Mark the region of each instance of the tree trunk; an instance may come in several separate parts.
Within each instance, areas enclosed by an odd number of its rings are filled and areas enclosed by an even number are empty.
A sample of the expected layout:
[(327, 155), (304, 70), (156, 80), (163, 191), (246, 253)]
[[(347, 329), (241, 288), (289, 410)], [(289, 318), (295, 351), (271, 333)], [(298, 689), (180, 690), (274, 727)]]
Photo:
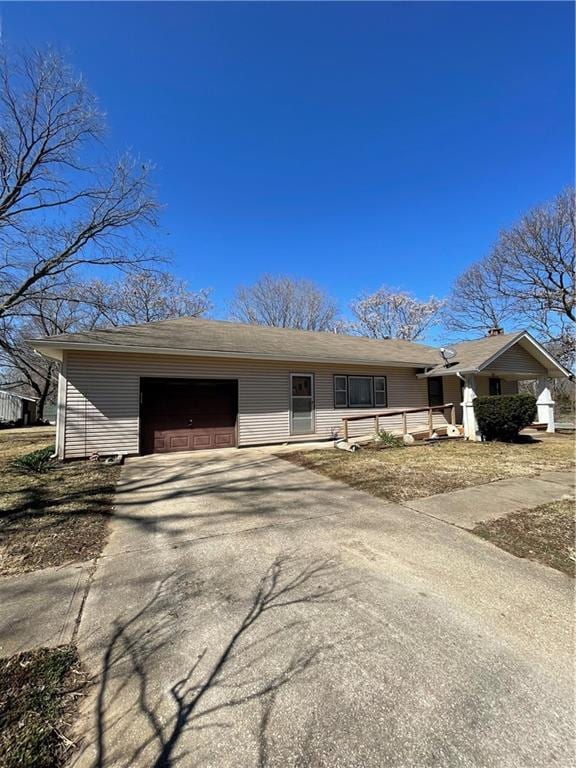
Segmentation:
[(48, 370), (47, 375), (42, 384), (39, 398), (37, 402), (36, 411), (36, 417), (38, 421), (44, 420), (44, 411), (46, 403), (51, 387), (52, 380), (53, 366), (50, 366)]

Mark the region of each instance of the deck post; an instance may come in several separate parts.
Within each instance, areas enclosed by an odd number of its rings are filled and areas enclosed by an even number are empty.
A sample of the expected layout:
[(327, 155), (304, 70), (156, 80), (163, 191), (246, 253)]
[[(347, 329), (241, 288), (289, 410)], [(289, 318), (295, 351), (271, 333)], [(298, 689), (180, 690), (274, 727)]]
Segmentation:
[(380, 416), (376, 415), (374, 417), (374, 435), (377, 436), (379, 432), (379, 417)]
[(555, 426), (554, 407), (555, 403), (552, 397), (550, 385), (550, 380), (546, 378), (540, 378), (537, 382), (537, 390), (538, 394), (537, 401), (537, 419), (539, 423), (543, 423), (547, 425), (546, 432), (555, 433)]
[(454, 427), (456, 423), (456, 412), (454, 403), (451, 407), (451, 423)]
[(408, 433), (407, 424), (407, 414), (405, 410), (402, 415), (403, 427), (403, 435), (405, 435)]
[(433, 413), (432, 408), (428, 408), (428, 422), (429, 436), (431, 439), (433, 432)]
[(344, 440), (348, 441), (348, 421), (344, 417), (343, 422), (343, 430)]

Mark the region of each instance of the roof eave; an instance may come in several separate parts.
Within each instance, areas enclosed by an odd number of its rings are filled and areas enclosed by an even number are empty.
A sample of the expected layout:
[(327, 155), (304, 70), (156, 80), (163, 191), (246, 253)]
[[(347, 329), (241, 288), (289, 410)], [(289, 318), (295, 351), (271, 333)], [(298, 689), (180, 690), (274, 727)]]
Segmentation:
[(434, 368), (424, 373), (417, 374), (417, 378), (428, 378), (442, 376), (446, 376), (462, 374), (475, 374), (479, 372), (479, 369), (465, 368), (442, 369), (438, 370)]
[(340, 357), (336, 358), (303, 356), (299, 354), (290, 355), (280, 355), (249, 353), (244, 352), (196, 349), (187, 349), (167, 347), (146, 347), (135, 345), (113, 345), (97, 343), (63, 342), (58, 343), (52, 340), (30, 339), (25, 342), (32, 346), (36, 351), (45, 356), (53, 359), (62, 360), (62, 353), (66, 351), (75, 351), (142, 354), (158, 354), (199, 357), (227, 358), (266, 361), (319, 363), (378, 366), (416, 368), (430, 367), (430, 362), (365, 359), (361, 360), (353, 358)]

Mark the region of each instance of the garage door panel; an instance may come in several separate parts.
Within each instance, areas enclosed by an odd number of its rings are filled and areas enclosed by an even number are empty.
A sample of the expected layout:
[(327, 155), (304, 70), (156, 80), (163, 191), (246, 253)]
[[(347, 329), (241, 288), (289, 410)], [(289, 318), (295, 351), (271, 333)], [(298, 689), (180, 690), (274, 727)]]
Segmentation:
[(142, 453), (162, 453), (166, 452), (231, 447), (236, 446), (237, 390), (237, 382), (224, 380), (149, 379), (141, 382), (142, 399), (141, 411), (142, 438), (141, 443)]
[(187, 450), (190, 444), (190, 439), (188, 435), (171, 435), (169, 438), (169, 448), (172, 450)]
[(193, 449), (204, 449), (212, 447), (212, 434), (205, 432), (203, 433), (196, 433), (192, 436), (193, 444)]
[(219, 432), (221, 431), (215, 433), (214, 438), (214, 447), (233, 447), (235, 444), (235, 434), (230, 432)]

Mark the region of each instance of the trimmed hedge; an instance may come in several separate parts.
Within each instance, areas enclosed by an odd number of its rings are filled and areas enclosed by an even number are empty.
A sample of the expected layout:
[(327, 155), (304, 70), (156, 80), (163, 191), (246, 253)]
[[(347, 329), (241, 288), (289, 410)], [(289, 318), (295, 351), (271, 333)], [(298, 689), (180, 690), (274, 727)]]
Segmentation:
[(517, 438), (519, 431), (530, 425), (535, 419), (537, 410), (535, 397), (530, 394), (524, 393), (512, 395), (477, 397), (474, 401), (474, 410), (478, 424), (479, 430), (485, 440), (491, 441), (498, 440), (510, 442)]

